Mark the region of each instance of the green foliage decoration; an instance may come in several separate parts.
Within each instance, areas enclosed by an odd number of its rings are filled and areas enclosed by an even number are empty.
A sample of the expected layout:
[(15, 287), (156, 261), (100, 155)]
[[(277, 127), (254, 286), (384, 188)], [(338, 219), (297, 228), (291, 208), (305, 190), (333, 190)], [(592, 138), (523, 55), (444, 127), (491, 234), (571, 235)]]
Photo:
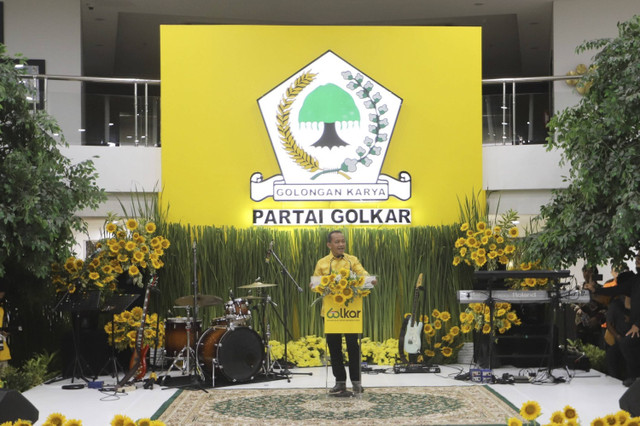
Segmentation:
[(0, 371), (0, 381), (1, 387), (12, 389), (23, 392), (41, 384), (57, 375), (57, 371), (50, 371), (50, 366), (56, 355), (55, 353), (51, 354), (44, 352), (34, 356), (26, 361), (19, 369), (11, 365)]
[(36, 278), (43, 278), (49, 274), (51, 263), (66, 257), (75, 242), (73, 231), (83, 231), (87, 225), (74, 213), (85, 208), (95, 208), (105, 197), (104, 192), (95, 184), (96, 174), (93, 163), (89, 160), (74, 164), (60, 153), (58, 146), (65, 143), (63, 136), (58, 143), (53, 135), (61, 132), (55, 120), (43, 111), (34, 111), (32, 104), (27, 101), (27, 88), (21, 82), (13, 59), (7, 55), (5, 47), (0, 44), (0, 277), (17, 270), (27, 271)]
[(548, 149), (562, 149), (564, 163), (569, 164), (568, 188), (554, 191), (552, 202), (541, 208), (541, 217), (545, 222), (545, 227), (533, 240), (530, 247), (531, 259), (540, 258), (551, 267), (560, 267), (575, 264), (578, 259), (582, 258), (593, 264), (601, 264), (612, 258), (615, 264), (633, 255), (631, 248), (640, 248), (640, 146), (640, 16), (636, 16), (626, 22), (618, 24), (619, 35), (615, 38), (587, 41), (577, 48), (577, 53), (600, 48), (583, 79), (588, 88), (579, 103), (556, 114), (549, 123)]

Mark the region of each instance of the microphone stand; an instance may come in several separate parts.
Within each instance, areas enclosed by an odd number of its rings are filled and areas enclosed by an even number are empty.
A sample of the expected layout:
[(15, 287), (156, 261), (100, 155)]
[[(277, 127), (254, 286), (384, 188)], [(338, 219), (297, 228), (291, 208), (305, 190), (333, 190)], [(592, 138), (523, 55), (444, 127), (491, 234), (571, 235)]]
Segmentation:
[[(312, 375), (312, 373), (292, 373), (288, 368), (287, 339), (287, 335), (292, 337), (288, 329), (288, 303), (289, 299), (288, 294), (288, 288), (285, 284), (283, 288), (284, 292), (283, 315), (283, 324), (285, 332), (284, 353), (284, 370), (279, 373), (287, 377), (287, 382), (290, 382), (290, 375), (294, 374), (303, 375)], [(280, 267), (282, 276), (283, 286), (287, 276), (298, 290), (298, 293), (302, 293), (303, 290), (290, 273), (273, 249), (271, 244), (267, 252), (268, 257), (270, 254), (276, 261)]]

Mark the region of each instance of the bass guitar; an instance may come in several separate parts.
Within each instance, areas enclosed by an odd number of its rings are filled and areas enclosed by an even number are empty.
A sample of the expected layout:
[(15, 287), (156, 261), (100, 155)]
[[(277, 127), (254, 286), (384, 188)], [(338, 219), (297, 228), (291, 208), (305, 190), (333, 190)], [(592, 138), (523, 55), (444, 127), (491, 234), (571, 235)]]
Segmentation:
[(129, 365), (129, 370), (122, 379), (118, 382), (118, 386), (121, 387), (125, 385), (132, 377), (136, 380), (142, 379), (145, 375), (147, 371), (146, 356), (149, 349), (149, 345), (142, 346), (144, 334), (144, 329), (151, 289), (157, 285), (157, 275), (153, 275), (151, 281), (148, 285), (145, 294), (143, 306), (143, 310), (136, 336), (136, 344)]
[(422, 341), (421, 343), (423, 328), (423, 323), (417, 319), (417, 312), (419, 297), (419, 291), (422, 286), (423, 274), (420, 272), (414, 293), (413, 308), (412, 312), (408, 320), (404, 337), (404, 351), (409, 354), (416, 354), (420, 352)]

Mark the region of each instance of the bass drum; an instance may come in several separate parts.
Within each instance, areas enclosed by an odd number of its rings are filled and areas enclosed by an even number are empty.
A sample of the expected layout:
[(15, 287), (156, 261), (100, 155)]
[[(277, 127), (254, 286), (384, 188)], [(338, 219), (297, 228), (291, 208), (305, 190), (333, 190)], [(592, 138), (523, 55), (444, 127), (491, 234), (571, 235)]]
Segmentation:
[(206, 377), (213, 380), (215, 367), (215, 374), (220, 374), (231, 382), (244, 382), (253, 379), (262, 366), (264, 355), (264, 347), (260, 337), (253, 329), (246, 327), (237, 327), (233, 329), (221, 328), (210, 328), (200, 337), (197, 346), (196, 360)]

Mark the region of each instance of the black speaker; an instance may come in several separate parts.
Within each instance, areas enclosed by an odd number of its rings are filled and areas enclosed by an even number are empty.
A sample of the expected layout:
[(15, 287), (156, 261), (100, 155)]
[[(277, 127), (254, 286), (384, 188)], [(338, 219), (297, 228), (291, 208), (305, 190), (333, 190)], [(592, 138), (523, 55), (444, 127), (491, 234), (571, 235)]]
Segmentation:
[(29, 420), (34, 423), (39, 419), (39, 412), (22, 394), (17, 391), (9, 389), (0, 389), (0, 423), (17, 421), (18, 419)]
[(636, 380), (626, 392), (622, 396), (619, 401), (620, 408), (630, 413), (632, 417), (640, 416), (640, 379), (636, 379)]

